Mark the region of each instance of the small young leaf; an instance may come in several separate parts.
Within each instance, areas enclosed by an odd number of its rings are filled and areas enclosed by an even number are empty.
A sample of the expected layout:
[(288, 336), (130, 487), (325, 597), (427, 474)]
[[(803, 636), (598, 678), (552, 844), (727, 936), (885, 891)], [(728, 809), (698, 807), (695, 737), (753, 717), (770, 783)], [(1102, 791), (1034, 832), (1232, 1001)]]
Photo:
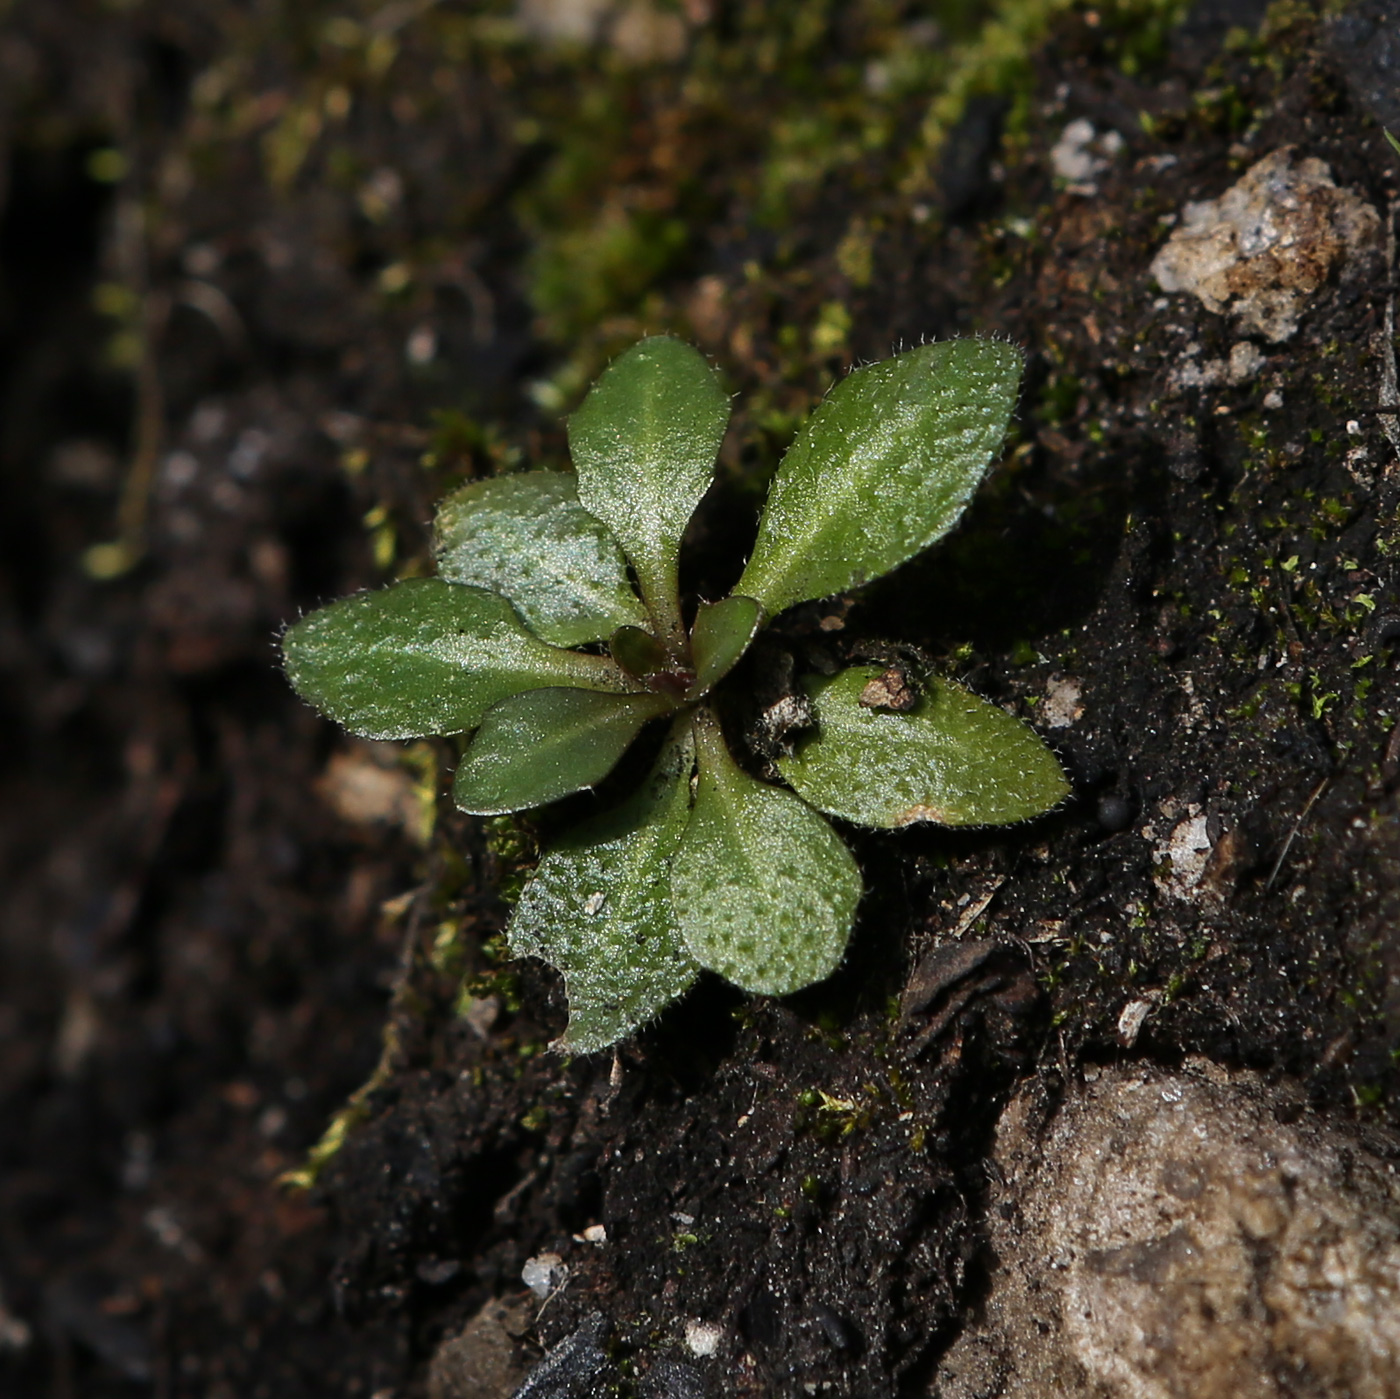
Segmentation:
[(829, 976), (843, 955), (863, 886), (854, 859), (828, 822), (790, 792), (757, 781), (736, 767), (713, 716), (702, 709), (695, 722), (700, 774), (694, 806), (672, 868), (672, 889), (676, 915), (688, 948), (697, 961), (746, 990), (781, 996)]
[(653, 337), (636, 344), (611, 364), (567, 425), (581, 503), (613, 532), (633, 566), (645, 600), (668, 645), (678, 652), (682, 641), (677, 590), (677, 559), (682, 535), (695, 508), (709, 486), (729, 414), (729, 403), (716, 374), (697, 350), (672, 337)]
[(509, 695), (544, 686), (565, 686), (622, 693), (631, 687), (612, 660), (551, 647), (528, 631), (510, 603), (492, 592), (435, 579), (415, 579), (377, 591), (353, 595), (308, 615), (286, 631), (282, 643), (287, 676), (302, 697), (351, 731), (370, 738), (393, 739), (462, 732), (477, 726), (488, 707)]
[(1018, 389), (1023, 357), (1015, 347), (998, 341), (965, 339), (925, 346), (855, 371), (835, 387), (798, 434), (774, 477), (752, 556), (735, 591), (757, 599), (771, 616), (800, 601), (836, 594), (885, 574), (940, 538), (958, 518), (1002, 441)]
[(641, 681), (652, 675), (668, 670), (672, 663), (671, 655), (647, 630), (631, 625), (619, 628), (610, 638), (609, 649), (614, 659), (629, 674)]
[(508, 598), (536, 636), (554, 645), (568, 647), (603, 639), (621, 625), (643, 623), (647, 616), (628, 578), (622, 551), (602, 523), (579, 504), (575, 477), (561, 472), (534, 471), (476, 481), (451, 494), (439, 507), (434, 526), (438, 574), (443, 580), (482, 587)]
[(776, 764), (783, 776), (804, 799), (826, 813), (866, 826), (897, 827), (924, 821), (949, 825), (1008, 824), (1038, 816), (1064, 800), (1070, 790), (1056, 757), (1028, 726), (994, 705), (943, 679), (931, 680), (915, 709), (903, 714), (863, 707), (859, 701), (866, 684), (881, 674), (878, 667), (854, 667), (828, 679), (814, 679), (806, 684), (817, 718), (817, 731)]
[(624, 805), (578, 827), (545, 855), (522, 895), (507, 932), (515, 956), (535, 955), (557, 968), (565, 978), (571, 1019), (557, 1047), (584, 1054), (607, 1048), (650, 1019), (688, 988), (699, 972), (684, 946), (670, 900), (670, 863), (685, 827), (690, 798), (689, 779), (695, 757), (689, 732), (682, 738), (668, 743), (645, 786)]
[(691, 692), (692, 698), (704, 695), (727, 674), (745, 653), (762, 623), (762, 609), (753, 599), (736, 594), (713, 604), (700, 604), (692, 630), (691, 645), (696, 677)]
[(667, 700), (655, 695), (618, 695), (568, 688), (544, 688), (510, 696), (488, 710), (456, 770), (453, 795), (458, 808), (475, 815), (495, 815), (540, 806), (594, 785), (607, 776), (647, 721), (671, 707)]

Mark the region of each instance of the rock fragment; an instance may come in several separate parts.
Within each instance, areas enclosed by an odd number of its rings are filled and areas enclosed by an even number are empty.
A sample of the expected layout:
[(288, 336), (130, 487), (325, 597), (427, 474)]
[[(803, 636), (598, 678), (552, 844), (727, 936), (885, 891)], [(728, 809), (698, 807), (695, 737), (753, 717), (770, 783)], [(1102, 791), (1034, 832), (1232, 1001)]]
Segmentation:
[(1070, 727), (1083, 715), (1082, 684), (1076, 677), (1053, 675), (1047, 682), (1045, 698), (1041, 703), (1040, 719), (1047, 727), (1057, 729)]
[(1161, 892), (1182, 899), (1192, 899), (1202, 881), (1212, 850), (1207, 816), (1193, 803), (1188, 809), (1185, 818), (1175, 823), (1165, 837), (1158, 836), (1155, 851), (1154, 883)]
[(541, 1300), (547, 1299), (568, 1278), (568, 1269), (558, 1253), (546, 1252), (528, 1259), (522, 1268), (521, 1281)]
[(932, 1391), (946, 1399), (1038, 1399), (1049, 1394), (1104, 1399), (1380, 1399), (1400, 1393), (1400, 1182), (1378, 1150), (1400, 1152), (1400, 1142), (1361, 1140), (1289, 1101), (1289, 1124), (1279, 1121), (1279, 1096), (1256, 1077), (1195, 1061), (1179, 1073), (1135, 1066), (1111, 1069), (1075, 1089), (1047, 1128), (1031, 1092), (1012, 1102), (998, 1130), (996, 1188), (988, 1210), (992, 1251), (1000, 1265), (980, 1318), (945, 1355)]
[(1313, 156), (1295, 160), (1294, 148), (1284, 147), (1261, 159), (1218, 199), (1186, 203), (1180, 222), (1151, 264), (1151, 272), (1164, 291), (1193, 293), (1213, 313), (1231, 315), (1241, 333), (1280, 342), (1292, 337), (1307, 304), (1333, 273), (1351, 264), (1376, 245), (1380, 222), (1376, 210), (1350, 190), (1337, 187), (1326, 164)]
[(685, 1342), (691, 1353), (697, 1357), (706, 1358), (716, 1355), (723, 1338), (723, 1329), (719, 1325), (696, 1318), (686, 1320), (685, 1329)]
[(515, 1336), (523, 1332), (525, 1321), (520, 1309), (494, 1300), (489, 1302), (458, 1332), (441, 1342), (430, 1363), (427, 1387), (429, 1399), (507, 1399), (516, 1391), (524, 1376), (524, 1369), (516, 1360)]
[(614, 1389), (603, 1377), (610, 1364), (602, 1347), (609, 1330), (608, 1322), (599, 1311), (589, 1314), (575, 1331), (550, 1349), (542, 1361), (533, 1369), (511, 1399), (590, 1399)]

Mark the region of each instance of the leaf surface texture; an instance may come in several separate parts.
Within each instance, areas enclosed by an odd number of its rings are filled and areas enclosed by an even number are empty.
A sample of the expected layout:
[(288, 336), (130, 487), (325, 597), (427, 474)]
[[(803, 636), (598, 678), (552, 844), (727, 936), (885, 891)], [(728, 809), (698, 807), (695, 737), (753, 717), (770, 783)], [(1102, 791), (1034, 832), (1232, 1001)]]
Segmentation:
[(625, 677), (610, 661), (549, 646), (530, 633), (510, 603), (492, 592), (436, 579), (414, 579), (377, 591), (352, 595), (306, 616), (284, 634), (283, 653), (288, 677), (301, 696), (352, 732), (380, 740), (462, 732), (477, 726), (488, 708), (509, 695), (545, 685), (619, 691), (627, 688)]
[(752, 555), (735, 591), (758, 599), (770, 615), (802, 601), (839, 593), (883, 575), (933, 543), (954, 525), (1001, 444), (1018, 389), (1022, 364), (1020, 350), (1000, 341), (964, 339), (929, 345), (854, 371), (834, 388), (797, 435), (774, 476)]
[(449, 496), (439, 508), (434, 527), (438, 575), (446, 581), (483, 587), (510, 600), (534, 634), (553, 645), (569, 647), (606, 638), (621, 625), (643, 625), (646, 614), (628, 578), (626, 563), (619, 546), (602, 522), (579, 504), (576, 478), (563, 472), (536, 471), (475, 481)]
[(460, 809), (476, 815), (492, 815), (538, 807), (599, 783), (611, 771), (647, 721), (668, 707), (666, 701), (654, 695), (619, 695), (567, 688), (542, 688), (511, 696), (489, 708), (458, 766), (454, 782), (454, 800)]
[(646, 783), (625, 805), (579, 826), (545, 855), (518, 903), (507, 933), (515, 956), (536, 955), (557, 968), (564, 977), (569, 1003), (569, 1024), (559, 1046), (582, 1054), (606, 1048), (655, 1016), (691, 984), (700, 970), (686, 951), (671, 903), (671, 862), (687, 821), (694, 750), (687, 730), (684, 737), (668, 743)]
[(609, 528), (634, 566), (645, 600), (673, 646), (679, 643), (677, 564), (680, 543), (692, 513), (713, 479), (715, 462), (729, 416), (729, 402), (714, 371), (696, 349), (671, 337), (652, 337), (633, 346), (610, 365), (569, 422), (569, 437), (581, 504)]
[(810, 680), (806, 686), (815, 708), (817, 730), (777, 765), (783, 776), (806, 801), (823, 811), (861, 825), (891, 828), (922, 822), (957, 825), (1014, 823), (1040, 815), (1063, 800), (1070, 790), (1058, 761), (1041, 739), (1018, 719), (948, 680), (936, 679), (927, 684), (916, 708), (904, 714), (863, 707), (859, 702), (866, 685), (881, 673), (878, 667), (854, 667), (828, 679)]
[(787, 790), (756, 781), (733, 763), (714, 719), (702, 713), (695, 722), (699, 747), (699, 777), (693, 809), (674, 865), (672, 881), (676, 912), (688, 948), (696, 960), (747, 991), (778, 995), (790, 993), (830, 975), (843, 955), (863, 886), (853, 857), (828, 822)]

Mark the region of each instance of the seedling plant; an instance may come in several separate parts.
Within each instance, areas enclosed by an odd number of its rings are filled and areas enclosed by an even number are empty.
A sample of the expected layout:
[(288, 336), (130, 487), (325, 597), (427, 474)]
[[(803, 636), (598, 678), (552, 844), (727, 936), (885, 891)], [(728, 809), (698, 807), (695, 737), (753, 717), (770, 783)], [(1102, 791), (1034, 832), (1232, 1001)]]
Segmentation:
[(379, 739), (468, 734), (452, 790), (461, 810), (486, 816), (540, 807), (600, 784), (650, 723), (667, 726), (651, 771), (631, 798), (582, 822), (547, 851), (523, 892), (507, 930), (512, 951), (551, 962), (565, 977), (570, 1019), (560, 1046), (582, 1053), (607, 1047), (659, 1013), (707, 967), (748, 991), (782, 996), (826, 978), (841, 962), (863, 890), (857, 864), (826, 816), (867, 827), (994, 825), (1022, 821), (1054, 807), (1069, 791), (1057, 759), (1021, 721), (949, 680), (936, 677), (896, 709), (881, 703), (880, 667), (862, 666), (804, 680), (814, 722), (775, 763), (786, 787), (755, 778), (727, 745), (717, 693), (766, 622), (796, 604), (845, 592), (893, 570), (949, 531), (999, 450), (1018, 390), (1022, 357), (1010, 344), (968, 338), (927, 345), (856, 370), (835, 386), (799, 433), (774, 475), (749, 561), (731, 595), (685, 610), (677, 581), (681, 537), (713, 474), (730, 407), (717, 375), (697, 351), (675, 338), (654, 337), (631, 347), (602, 376), (568, 424), (575, 474), (540, 470), (473, 481), (442, 502), (434, 525), (438, 574), (347, 597), (303, 618), (284, 635), (286, 673), (303, 698), (356, 734)]

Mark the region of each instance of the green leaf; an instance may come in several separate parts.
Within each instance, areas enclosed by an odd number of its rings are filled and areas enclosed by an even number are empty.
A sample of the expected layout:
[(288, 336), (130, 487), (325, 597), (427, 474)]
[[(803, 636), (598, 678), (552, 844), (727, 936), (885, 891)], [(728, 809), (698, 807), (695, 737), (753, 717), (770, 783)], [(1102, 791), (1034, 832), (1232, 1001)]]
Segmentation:
[(439, 507), (434, 526), (438, 574), (446, 581), (483, 587), (510, 600), (534, 634), (553, 645), (569, 647), (606, 638), (619, 626), (644, 623), (646, 614), (630, 583), (620, 547), (601, 522), (579, 504), (575, 477), (561, 472), (535, 471), (475, 481), (452, 494)]
[(457, 807), (474, 815), (495, 815), (540, 806), (598, 783), (611, 771), (646, 722), (673, 706), (658, 695), (618, 695), (568, 688), (534, 689), (505, 699), (488, 710), (457, 768), (453, 793)]
[(696, 676), (691, 692), (692, 698), (704, 695), (728, 673), (745, 653), (762, 623), (762, 608), (752, 598), (732, 595), (714, 604), (700, 604), (692, 630), (691, 647)]
[(639, 627), (626, 626), (618, 629), (610, 638), (609, 649), (612, 656), (623, 669), (638, 680), (644, 680), (649, 676), (667, 671), (673, 663), (669, 653), (650, 633)]
[(616, 1042), (656, 1015), (692, 983), (699, 969), (686, 950), (672, 909), (669, 866), (686, 825), (694, 751), (688, 731), (683, 738), (668, 743), (646, 784), (627, 804), (581, 825), (545, 855), (523, 893), (507, 931), (511, 949), (516, 956), (539, 956), (563, 974), (571, 1012), (568, 1027), (557, 1047), (581, 1053), (596, 1052)]
[(863, 825), (889, 828), (927, 821), (948, 825), (1006, 825), (1040, 815), (1065, 799), (1070, 789), (1056, 757), (1028, 726), (987, 701), (944, 679), (929, 681), (917, 707), (903, 714), (863, 707), (859, 702), (866, 685), (881, 674), (878, 667), (855, 667), (830, 678), (807, 681), (818, 724), (814, 735), (801, 742), (791, 757), (777, 759), (782, 775), (806, 801), (829, 814)]
[(677, 585), (677, 560), (681, 539), (696, 505), (709, 487), (729, 414), (729, 403), (716, 374), (698, 351), (675, 338), (651, 337), (631, 347), (607, 369), (567, 425), (581, 503), (610, 529), (633, 565), (644, 598), (662, 637), (678, 655), (683, 644)]
[(800, 601), (836, 594), (883, 575), (933, 543), (954, 525), (1002, 442), (1018, 390), (1022, 361), (1021, 351), (1003, 342), (967, 339), (925, 346), (855, 371), (833, 389), (799, 433), (780, 466), (772, 484), (753, 553), (735, 591), (756, 598), (771, 616)]
[(789, 791), (756, 781), (733, 763), (713, 715), (702, 709), (695, 720), (700, 772), (694, 807), (674, 863), (672, 885), (676, 914), (687, 946), (697, 961), (748, 991), (779, 995), (792, 992), (830, 975), (842, 957), (862, 890), (860, 874), (849, 851), (825, 820)]
[(488, 708), (508, 695), (543, 686), (574, 686), (591, 690), (626, 691), (627, 679), (609, 659), (554, 648), (531, 635), (507, 600), (485, 590), (431, 579), (417, 579), (345, 598), (302, 619), (284, 633), (283, 652), (287, 676), (302, 697), (351, 731), (371, 738), (390, 739), (462, 732), (477, 726)]

